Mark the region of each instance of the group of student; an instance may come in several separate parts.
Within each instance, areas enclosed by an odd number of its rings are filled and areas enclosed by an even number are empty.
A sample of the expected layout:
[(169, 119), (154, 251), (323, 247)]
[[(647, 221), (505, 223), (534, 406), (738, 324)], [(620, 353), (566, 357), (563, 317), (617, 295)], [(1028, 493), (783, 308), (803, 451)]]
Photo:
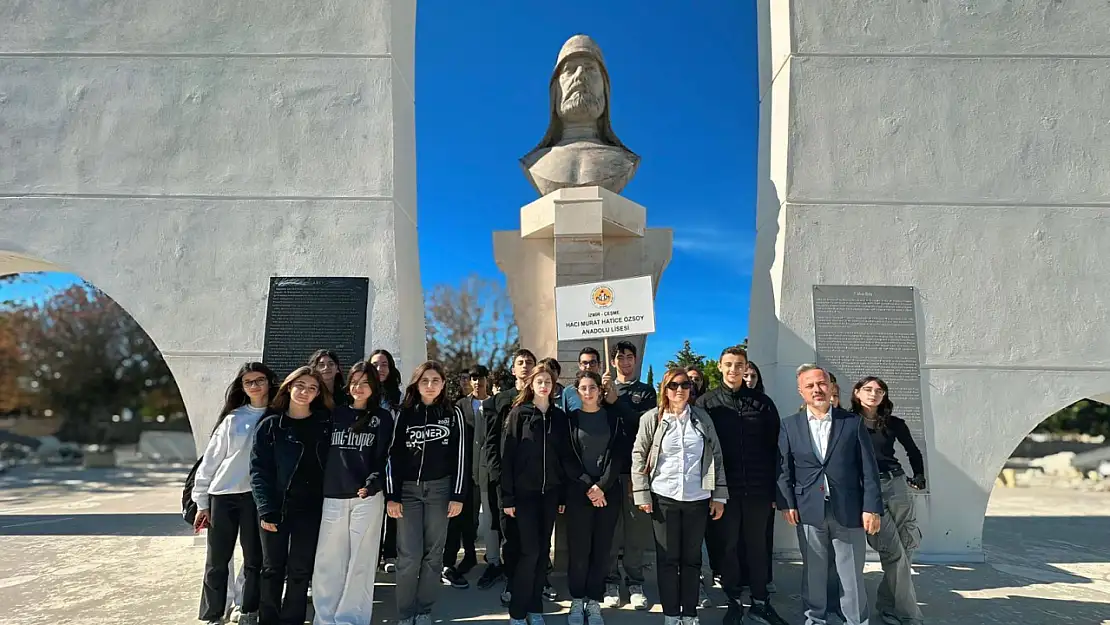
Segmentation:
[[(603, 374), (601, 355), (593, 348), (582, 349), (572, 385), (562, 386), (559, 362), (518, 349), (512, 360), (513, 384), (491, 395), (488, 369), (477, 364), (468, 371), (469, 394), (453, 402), (446, 391), (447, 372), (434, 360), (418, 366), (403, 394), (393, 356), (381, 349), (342, 375), (336, 354), (321, 350), (280, 384), (262, 363), (246, 363), (229, 385), (224, 409), (197, 471), (192, 496), (198, 507), (196, 529), (208, 527), (208, 548), (200, 620), (219, 624), (224, 615), (231, 557), (238, 535), (244, 558), (240, 624), (289, 625), (304, 623), (310, 587), (316, 625), (371, 623), (375, 574), (391, 540), (382, 519), (395, 522), (396, 560), (383, 560), (396, 574), (397, 619), (401, 625), (428, 625), (440, 586), (468, 587), (465, 575), (477, 565), (476, 536), (484, 532), (486, 567), (477, 583), (481, 589), (506, 581), (501, 597), (513, 625), (544, 625), (543, 601), (557, 598), (548, 580), (552, 534), (558, 516), (563, 514), (576, 539), (567, 541), (568, 625), (604, 625), (602, 607), (620, 607), (622, 580), (633, 609), (648, 610), (644, 580), (645, 556), (654, 546), (660, 599), (665, 625), (698, 625), (697, 609), (711, 606), (706, 589), (718, 582), (729, 600), (723, 625), (739, 625), (742, 619), (776, 625), (786, 623), (771, 606), (773, 521), (776, 506), (790, 522), (798, 523), (797, 502), (819, 481), (826, 502), (843, 491), (868, 511), (881, 476), (880, 516), (898, 515), (880, 534), (878, 521), (840, 519), (837, 531), (865, 525), (883, 559), (885, 576), (877, 598), (884, 621), (895, 623), (921, 622), (908, 569), (918, 533), (905, 478), (892, 451), (896, 439), (907, 449), (915, 474), (911, 484), (923, 488), (922, 458), (877, 378), (864, 378), (853, 391), (853, 413), (809, 401), (817, 394), (832, 402), (827, 373), (815, 367), (799, 373), (799, 391), (807, 401), (799, 415), (856, 424), (857, 455), (865, 466), (853, 477), (827, 461), (834, 447), (816, 434), (808, 455), (790, 447), (791, 437), (773, 402), (763, 392), (759, 371), (739, 346), (725, 349), (719, 361), (723, 385), (709, 391), (700, 370), (667, 370), (658, 391), (639, 381), (636, 346), (623, 340), (612, 348)], [(828, 549), (804, 549), (803, 597), (809, 623), (823, 623), (838, 601), (849, 625), (867, 622), (866, 600), (860, 603), (855, 574), (841, 568), (840, 536), (807, 505), (798, 524), (799, 543), (825, 540)], [(815, 370), (826, 376), (822, 392), (802, 389)], [(806, 532), (816, 523), (825, 534)]]

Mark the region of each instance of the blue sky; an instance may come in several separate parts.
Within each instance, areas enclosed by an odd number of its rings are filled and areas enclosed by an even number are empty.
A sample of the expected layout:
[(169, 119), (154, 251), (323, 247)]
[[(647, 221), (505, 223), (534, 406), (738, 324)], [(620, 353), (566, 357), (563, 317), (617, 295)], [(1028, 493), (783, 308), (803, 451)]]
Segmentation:
[[(645, 362), (660, 366), (689, 338), (697, 350), (711, 356), (746, 337), (754, 229), (758, 97), (755, 0), (702, 0), (686, 3), (663, 0), (566, 0), (556, 3), (486, 0), (479, 2), (421, 0), (417, 3), (416, 82), (419, 230), (424, 287), (459, 282), (471, 273), (501, 278), (492, 254), (492, 231), (519, 227), (519, 207), (538, 197), (521, 172), (517, 160), (539, 141), (547, 124), (547, 84), (557, 52), (567, 37), (580, 32), (591, 35), (601, 46), (612, 78), (612, 125), (623, 142), (642, 157), (641, 167), (623, 195), (647, 207), (649, 226), (674, 228), (674, 259), (660, 281), (657, 299), (657, 333), (649, 339)], [(54, 275), (28, 285), (0, 286), (0, 300), (29, 297), (74, 281), (72, 276)]]

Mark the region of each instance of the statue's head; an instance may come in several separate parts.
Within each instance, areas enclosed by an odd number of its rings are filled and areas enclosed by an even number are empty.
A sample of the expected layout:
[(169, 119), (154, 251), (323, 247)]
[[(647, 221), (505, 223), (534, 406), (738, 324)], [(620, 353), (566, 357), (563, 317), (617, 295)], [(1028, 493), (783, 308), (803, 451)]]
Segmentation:
[(597, 123), (597, 139), (606, 144), (627, 149), (612, 130), (610, 119), (610, 80), (600, 48), (593, 39), (586, 35), (579, 34), (573, 36), (565, 42), (560, 51), (549, 83), (550, 101), (550, 119), (548, 129), (540, 143), (534, 150), (553, 146), (562, 139), (564, 126), (572, 124)]
[(597, 122), (608, 110), (608, 78), (599, 49), (588, 36), (578, 35), (567, 41), (560, 53), (550, 86), (554, 112), (565, 123), (572, 124)]

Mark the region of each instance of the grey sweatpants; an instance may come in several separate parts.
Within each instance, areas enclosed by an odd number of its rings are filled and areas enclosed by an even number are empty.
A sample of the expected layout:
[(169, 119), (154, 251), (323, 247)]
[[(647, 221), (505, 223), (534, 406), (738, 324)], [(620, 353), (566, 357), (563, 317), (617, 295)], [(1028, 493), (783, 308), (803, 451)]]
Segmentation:
[(867, 542), (879, 555), (884, 574), (877, 591), (876, 610), (881, 614), (891, 614), (903, 620), (922, 620), (923, 616), (917, 601), (912, 575), (911, 563), (914, 552), (920, 544), (921, 533), (917, 524), (913, 498), (904, 475), (881, 479), (882, 496), (885, 509), (878, 534), (867, 536)]
[(441, 585), (443, 555), (448, 525), (448, 509), (451, 493), (451, 477), (437, 480), (421, 482), (403, 482), (402, 490), (403, 517), (397, 520), (397, 546), (398, 554), (395, 591), (397, 603), (398, 620), (410, 619), (419, 614), (430, 614)]

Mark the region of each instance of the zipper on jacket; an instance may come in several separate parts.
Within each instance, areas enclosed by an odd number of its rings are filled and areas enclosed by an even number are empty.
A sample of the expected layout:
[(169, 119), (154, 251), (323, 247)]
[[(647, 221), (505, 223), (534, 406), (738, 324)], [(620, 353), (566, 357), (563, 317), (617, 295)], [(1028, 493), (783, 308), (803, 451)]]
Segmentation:
[(542, 473), (543, 475), (541, 487), (541, 494), (546, 494), (546, 477), (547, 473), (546, 456), (546, 444), (547, 426), (545, 413), (541, 412), (541, 425), (543, 433), (542, 458), (543, 458), (542, 465)]

